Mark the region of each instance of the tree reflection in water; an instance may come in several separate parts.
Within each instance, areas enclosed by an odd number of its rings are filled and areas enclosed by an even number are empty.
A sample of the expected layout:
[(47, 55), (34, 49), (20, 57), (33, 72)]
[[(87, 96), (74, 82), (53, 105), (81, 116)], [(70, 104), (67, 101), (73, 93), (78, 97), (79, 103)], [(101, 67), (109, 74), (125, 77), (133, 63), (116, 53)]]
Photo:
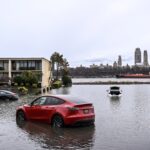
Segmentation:
[(92, 149), (95, 139), (95, 128), (94, 126), (84, 127), (76, 127), (58, 128), (53, 128), (51, 127), (47, 124), (43, 124), (35, 122), (18, 122), (17, 120), (17, 125), (23, 130), (24, 130), (29, 138), (40, 145), (43, 149), (84, 149), (89, 150), (87, 149)]

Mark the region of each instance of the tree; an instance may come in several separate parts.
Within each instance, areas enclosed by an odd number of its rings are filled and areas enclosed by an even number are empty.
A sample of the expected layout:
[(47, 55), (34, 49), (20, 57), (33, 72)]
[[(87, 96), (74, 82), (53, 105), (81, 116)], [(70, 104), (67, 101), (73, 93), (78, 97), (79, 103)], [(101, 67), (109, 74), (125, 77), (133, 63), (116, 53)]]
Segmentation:
[(63, 69), (68, 75), (68, 73), (69, 69), (68, 71), (69, 63), (65, 57), (63, 60)]
[[(58, 80), (59, 75), (60, 75), (64, 86), (68, 86), (72, 85), (72, 81), (70, 77), (69, 76), (69, 68), (68, 70), (69, 63), (66, 58), (63, 58), (63, 55), (58, 53), (59, 52), (54, 52), (50, 58), (50, 59), (52, 63), (52, 68), (53, 76), (54, 78), (54, 73), (56, 73), (56, 78), (54, 79)], [(56, 72), (55, 69), (55, 65), (56, 67)]]
[[(63, 55), (59, 54), (58, 52), (54, 52), (51, 57), (50, 59), (52, 63), (52, 68), (53, 74), (55, 70), (55, 64), (56, 66), (56, 79), (58, 79), (60, 67), (62, 66), (63, 62)], [(54, 73), (53, 75), (54, 77)]]

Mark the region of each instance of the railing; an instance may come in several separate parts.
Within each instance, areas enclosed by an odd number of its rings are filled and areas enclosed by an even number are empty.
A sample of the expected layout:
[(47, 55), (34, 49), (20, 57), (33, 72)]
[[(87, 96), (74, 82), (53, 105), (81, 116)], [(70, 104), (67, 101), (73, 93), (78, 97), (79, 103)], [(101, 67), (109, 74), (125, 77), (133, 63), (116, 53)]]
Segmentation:
[(0, 67), (0, 71), (8, 71), (8, 68)]
[(19, 70), (36, 70), (36, 68), (34, 67), (19, 67)]
[(21, 71), (30, 70), (34, 70), (37, 71), (35, 70), (40, 71), (42, 70), (40, 68), (32, 67), (20, 67), (18, 68), (12, 68), (12, 71)]

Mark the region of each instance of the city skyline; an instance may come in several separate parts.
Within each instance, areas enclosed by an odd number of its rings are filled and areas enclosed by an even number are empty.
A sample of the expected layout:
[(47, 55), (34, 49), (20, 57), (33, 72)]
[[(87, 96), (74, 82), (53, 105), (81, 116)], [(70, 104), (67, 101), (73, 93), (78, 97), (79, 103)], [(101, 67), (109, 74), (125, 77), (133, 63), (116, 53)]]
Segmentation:
[(20, 1), (16, 0), (12, 1), (10, 0), (6, 0), (0, 2), (0, 17), (1, 21), (0, 28), (0, 43), (1, 57), (43, 57), (48, 58), (56, 51), (64, 55), (67, 59), (72, 67), (82, 65), (88, 66), (93, 63), (107, 63), (112, 64), (118, 55), (122, 55), (123, 66), (128, 63), (131, 65), (134, 64), (134, 60), (133, 51), (135, 47), (139, 47), (144, 50), (150, 50), (149, 39), (149, 25), (150, 27), (149, 16), (150, 11), (148, 6), (150, 2), (146, 0), (144, 1), (128, 0), (124, 1), (114, 0), (107, 1), (93, 0), (70, 0), (72, 1), (62, 0), (53, 1), (45, 0), (24, 0)]
[(91, 64), (90, 67), (93, 67), (104, 66), (102, 65), (106, 66), (108, 65), (116, 67), (120, 67), (128, 65), (133, 66), (139, 66), (143, 67), (142, 66), (146, 67), (149, 66), (148, 51), (146, 50), (142, 50), (138, 47), (137, 49), (136, 47), (133, 55), (134, 57), (132, 61), (134, 61), (134, 62), (133, 64), (129, 64), (127, 61), (127, 63), (123, 65), (123, 60), (125, 59), (122, 59), (122, 55), (118, 55), (118, 59), (113, 60), (112, 63), (109, 64), (107, 61), (105, 64), (101, 63), (96, 65), (95, 63)]

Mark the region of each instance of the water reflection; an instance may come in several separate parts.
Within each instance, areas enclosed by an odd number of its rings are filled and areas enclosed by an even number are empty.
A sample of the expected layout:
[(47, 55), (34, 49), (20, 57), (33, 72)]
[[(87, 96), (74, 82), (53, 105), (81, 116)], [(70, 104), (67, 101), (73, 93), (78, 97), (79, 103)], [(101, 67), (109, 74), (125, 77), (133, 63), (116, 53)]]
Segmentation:
[(62, 87), (64, 88), (55, 89), (50, 91), (49, 93), (54, 94), (70, 94), (70, 91), (71, 87)]
[(26, 132), (27, 136), (32, 140), (37, 143), (41, 145), (39, 146), (46, 149), (82, 149), (87, 148), (85, 149), (90, 149), (93, 147), (95, 138), (95, 127), (93, 126), (88, 127), (64, 128), (53, 128), (46, 124), (37, 123), (33, 122), (18, 122), (17, 120), (17, 123), (18, 127), (19, 127)]
[(121, 97), (111, 97), (110, 100), (111, 107), (113, 111), (115, 111), (119, 109), (120, 105), (120, 101)]

